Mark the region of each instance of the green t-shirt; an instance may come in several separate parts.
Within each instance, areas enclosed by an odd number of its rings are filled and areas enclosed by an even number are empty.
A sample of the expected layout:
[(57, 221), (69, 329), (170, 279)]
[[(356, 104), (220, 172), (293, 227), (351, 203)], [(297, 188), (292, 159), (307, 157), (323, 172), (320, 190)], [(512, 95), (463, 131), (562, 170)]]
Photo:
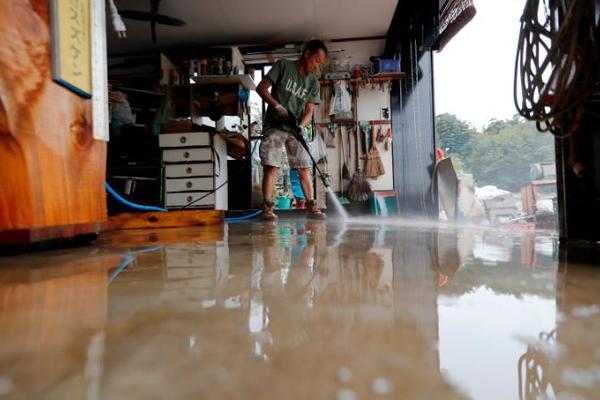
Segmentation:
[[(306, 104), (310, 102), (316, 105), (320, 103), (320, 86), (318, 80), (314, 74), (308, 74), (304, 76), (300, 75), (296, 61), (280, 60), (271, 69), (267, 75), (273, 84), (271, 88), (271, 93), (278, 101), (283, 106), (296, 116), (299, 121), (304, 114)], [(263, 130), (274, 127), (285, 128), (277, 117), (277, 114), (274, 108), (269, 106), (265, 115)]]

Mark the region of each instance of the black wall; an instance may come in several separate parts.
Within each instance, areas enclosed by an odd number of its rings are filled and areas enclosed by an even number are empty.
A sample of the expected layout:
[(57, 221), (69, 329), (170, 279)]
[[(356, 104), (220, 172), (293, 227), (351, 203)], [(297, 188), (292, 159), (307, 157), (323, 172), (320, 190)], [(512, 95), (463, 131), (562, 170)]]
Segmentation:
[[(432, 195), (432, 173), (435, 160), (435, 146), (433, 96), (433, 74), (432, 55), (431, 51), (426, 51), (416, 60), (415, 71), (407, 73), (407, 78), (399, 84), (395, 85), (391, 93), (394, 143), (394, 186), (398, 192), (401, 214), (409, 216), (437, 217), (437, 201)], [(416, 57), (412, 55), (410, 62), (414, 63)]]
[(394, 171), (394, 187), (398, 194), (401, 214), (406, 216), (429, 217), (437, 218), (438, 214), (437, 198), (431, 194), (433, 168), (435, 160), (434, 100), (433, 85), (433, 59), (432, 48), (437, 37), (437, 31), (439, 11), (439, 4), (437, 0), (429, 0), (420, 2), (399, 2), (387, 36), (385, 56), (392, 58), (400, 58), (402, 71), (406, 72), (406, 78), (394, 84), (391, 94), (391, 107), (393, 123), (394, 147), (393, 159)]

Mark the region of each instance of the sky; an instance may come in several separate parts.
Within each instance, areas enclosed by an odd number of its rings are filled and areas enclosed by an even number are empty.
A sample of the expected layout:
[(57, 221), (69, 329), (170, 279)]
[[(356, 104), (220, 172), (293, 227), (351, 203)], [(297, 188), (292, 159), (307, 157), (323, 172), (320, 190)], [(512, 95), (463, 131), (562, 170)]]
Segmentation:
[(525, 4), (525, 0), (474, 0), (477, 14), (446, 46), (440, 53), (434, 53), (434, 62), (435, 108), (436, 114), (449, 113), (456, 115), (460, 119), (471, 123), (478, 128), (485, 126), (492, 118), (501, 119), (512, 118), (516, 111), (513, 100), (514, 66), (517, 42), (520, 27), (519, 20)]

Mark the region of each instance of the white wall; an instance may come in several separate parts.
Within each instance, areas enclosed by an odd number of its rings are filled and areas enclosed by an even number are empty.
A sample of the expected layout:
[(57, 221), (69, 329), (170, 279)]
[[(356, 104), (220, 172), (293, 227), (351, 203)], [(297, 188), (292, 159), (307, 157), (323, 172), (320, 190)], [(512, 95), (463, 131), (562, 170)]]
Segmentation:
[[(370, 65), (369, 56), (380, 56), (384, 52), (385, 40), (366, 40), (364, 41), (338, 42), (332, 44), (330, 56), (339, 58), (343, 60), (345, 56), (351, 56), (350, 61), (351, 65), (357, 64)], [(368, 86), (359, 88), (358, 105), (358, 121), (382, 119), (381, 108), (390, 108), (390, 94), (386, 84), (385, 91), (381, 91), (378, 87), (372, 88)], [(370, 180), (373, 190), (393, 190), (393, 166), (392, 159), (393, 144), (389, 151), (384, 151), (384, 143), (376, 144), (384, 164), (386, 173), (375, 180)], [(340, 172), (339, 139), (336, 135), (336, 148), (328, 148), (329, 173), (331, 174), (332, 188), (336, 191), (340, 191)], [(315, 121), (320, 122), (329, 122), (321, 120), (321, 111), (320, 106), (315, 112)], [(352, 176), (355, 170), (355, 159), (354, 156), (348, 166)], [(352, 155), (355, 154), (355, 146), (352, 140)], [(360, 164), (364, 171), (364, 161), (360, 160)], [(347, 189), (348, 181), (344, 181), (343, 186)], [(385, 134), (388, 126), (382, 125)], [(344, 140), (348, 137), (344, 132)], [(345, 50), (339, 53), (335, 50)]]

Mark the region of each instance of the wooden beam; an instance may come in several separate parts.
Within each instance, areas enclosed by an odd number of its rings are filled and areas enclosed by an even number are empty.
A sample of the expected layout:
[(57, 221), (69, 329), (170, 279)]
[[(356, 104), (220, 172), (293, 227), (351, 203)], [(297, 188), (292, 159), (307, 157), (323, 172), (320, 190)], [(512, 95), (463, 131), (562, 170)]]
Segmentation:
[(123, 213), (109, 217), (109, 225), (110, 229), (137, 229), (170, 228), (216, 225), (223, 223), (224, 218), (222, 210), (186, 210), (184, 211), (154, 212), (140, 213)]

